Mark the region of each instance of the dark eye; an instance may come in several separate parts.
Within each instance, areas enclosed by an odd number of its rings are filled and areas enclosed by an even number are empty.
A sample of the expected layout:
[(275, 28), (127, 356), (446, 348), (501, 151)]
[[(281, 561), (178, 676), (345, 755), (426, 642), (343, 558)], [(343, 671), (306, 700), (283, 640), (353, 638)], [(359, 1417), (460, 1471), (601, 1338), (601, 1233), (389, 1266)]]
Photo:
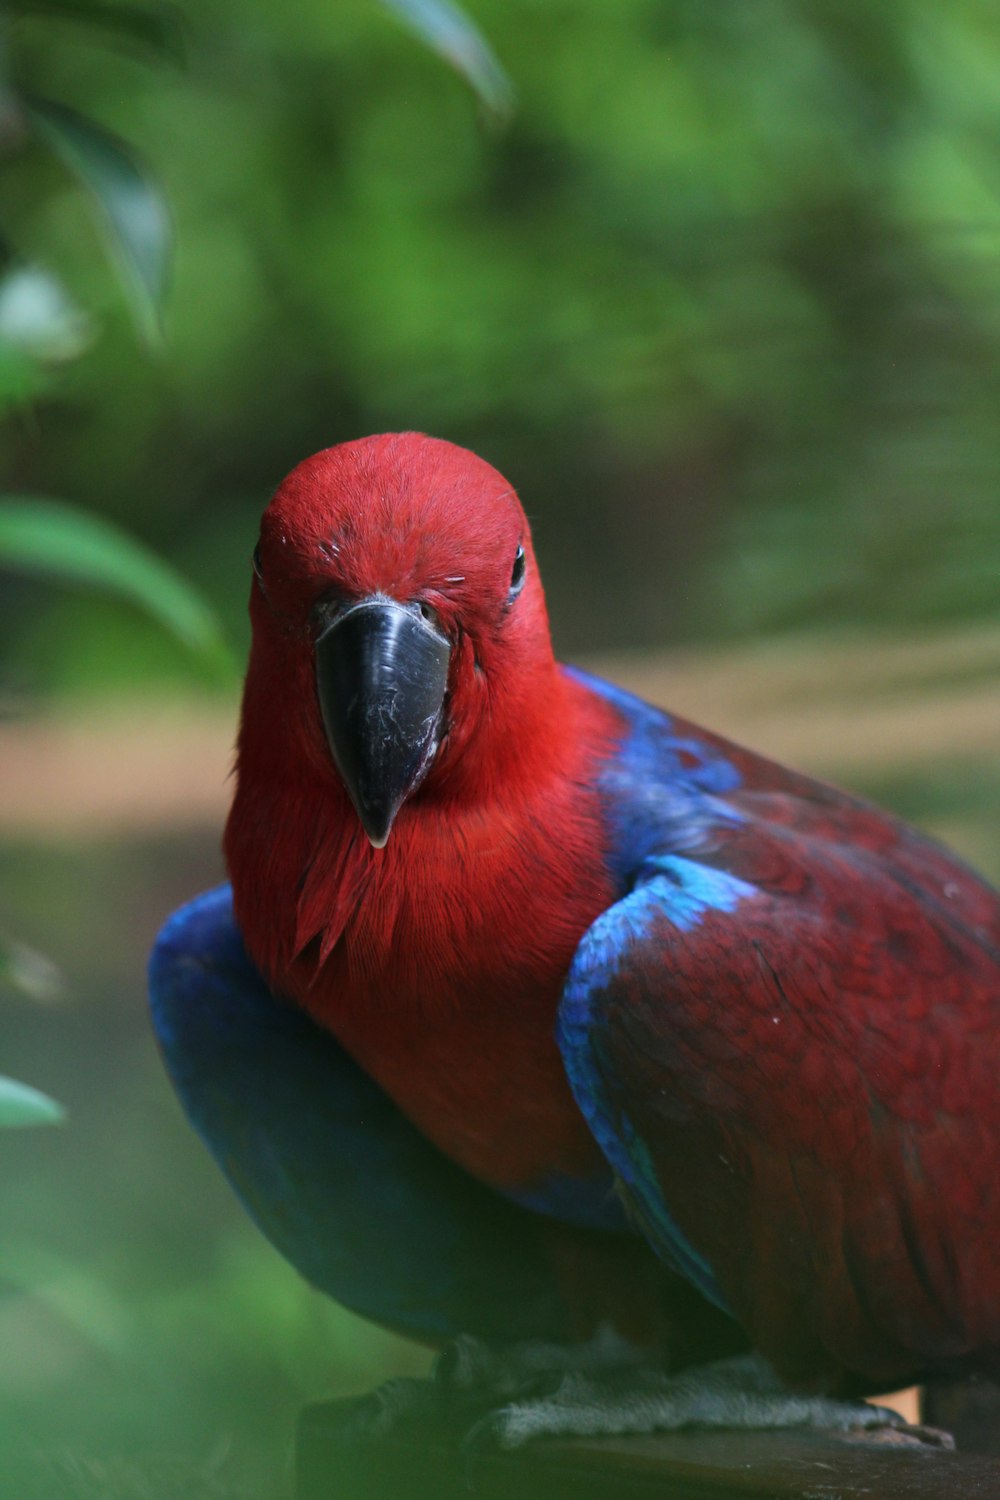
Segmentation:
[(508, 597), (508, 602), (512, 602), (522, 590), (525, 579), (526, 565), (526, 559), (523, 547), (519, 545), (514, 560)]
[(252, 567), (258, 582), (263, 590), (264, 585), (262, 565), (259, 545), (256, 545), (252, 554)]

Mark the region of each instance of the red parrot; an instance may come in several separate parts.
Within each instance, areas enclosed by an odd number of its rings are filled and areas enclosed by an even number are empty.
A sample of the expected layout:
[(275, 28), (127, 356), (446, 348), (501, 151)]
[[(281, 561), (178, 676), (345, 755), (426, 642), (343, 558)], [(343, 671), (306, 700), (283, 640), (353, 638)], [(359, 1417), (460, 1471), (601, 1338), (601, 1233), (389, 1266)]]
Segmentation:
[[(225, 848), (232, 887), (201, 897), (170, 920), (151, 959), (156, 1032), (187, 1109), (264, 1230), (311, 1280), (351, 1307), (443, 1347), (462, 1333), (441, 1380), (493, 1391), (492, 1431), (505, 1443), (553, 1431), (623, 1431), (700, 1422), (861, 1426), (893, 1419), (836, 1397), (907, 1383), (935, 1371), (1000, 1371), (1000, 1204), (994, 1159), (1000, 1131), (1000, 897), (954, 856), (886, 812), (772, 763), (554, 659), (528, 522), (511, 485), (479, 457), (412, 432), (351, 441), (308, 458), (282, 484), (263, 517), (251, 593), (252, 640)], [(562, 1375), (554, 1393), (514, 1399), (520, 1377), (544, 1367)], [(604, 1327), (607, 1331), (572, 1349), (557, 1342)]]

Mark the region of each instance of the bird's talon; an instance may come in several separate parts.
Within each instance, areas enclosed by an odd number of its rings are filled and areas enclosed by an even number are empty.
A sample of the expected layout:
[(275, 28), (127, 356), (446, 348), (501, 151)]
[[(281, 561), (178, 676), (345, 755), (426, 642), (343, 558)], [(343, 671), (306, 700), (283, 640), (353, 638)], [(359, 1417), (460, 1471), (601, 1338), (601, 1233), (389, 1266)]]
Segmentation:
[(901, 1419), (879, 1425), (867, 1427), (859, 1426), (848, 1430), (845, 1436), (849, 1442), (887, 1447), (918, 1448), (933, 1448), (942, 1451), (954, 1451), (956, 1445), (953, 1437), (948, 1431), (921, 1424), (910, 1424)]
[(956, 1447), (955, 1437), (946, 1430), (923, 1424), (908, 1425), (905, 1430), (916, 1437), (921, 1443), (947, 1451), (954, 1451)]

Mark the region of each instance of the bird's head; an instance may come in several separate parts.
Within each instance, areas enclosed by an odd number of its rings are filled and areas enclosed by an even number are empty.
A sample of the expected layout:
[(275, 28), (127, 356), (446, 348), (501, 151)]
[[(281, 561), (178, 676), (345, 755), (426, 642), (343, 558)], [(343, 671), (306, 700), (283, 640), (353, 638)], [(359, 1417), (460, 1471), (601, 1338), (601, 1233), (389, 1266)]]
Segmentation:
[(251, 603), (253, 638), (245, 701), (241, 762), (251, 716), (257, 736), (269, 744), (287, 737), (312, 763), (341, 781), (373, 846), (384, 846), (401, 805), (423, 785), (459, 786), (471, 768), (492, 777), (521, 746), (555, 676), (547, 621), (526, 518), (514, 490), (494, 468), (467, 450), (418, 433), (381, 435), (342, 444), (303, 461), (283, 482), (264, 515), (255, 555)]

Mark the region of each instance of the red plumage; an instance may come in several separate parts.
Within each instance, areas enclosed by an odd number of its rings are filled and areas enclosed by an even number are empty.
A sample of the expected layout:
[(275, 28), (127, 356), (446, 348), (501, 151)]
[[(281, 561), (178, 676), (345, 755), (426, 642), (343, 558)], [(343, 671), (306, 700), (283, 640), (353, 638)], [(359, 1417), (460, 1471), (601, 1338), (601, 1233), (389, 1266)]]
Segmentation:
[[(665, 1240), (705, 1258), (710, 1295), (729, 1304), (755, 1344), (795, 1379), (882, 1384), (954, 1358), (994, 1361), (1000, 1344), (1000, 1197), (994, 1186), (1000, 1110), (1000, 901), (969, 870), (893, 817), (556, 666), (525, 514), (507, 482), (483, 461), (443, 443), (410, 433), (347, 444), (307, 460), (283, 483), (263, 520), (234, 803), (225, 838), (238, 921), (251, 956), (274, 987), (326, 1026), (432, 1142), (488, 1185), (526, 1194), (554, 1179), (598, 1180), (612, 1158), (626, 1198), (646, 1225), (667, 1204)], [(335, 601), (395, 601), (450, 642), (444, 735), (380, 849), (369, 844), (325, 736), (314, 672), (317, 611)], [(580, 1056), (552, 1032), (573, 974)], [(522, 548), (528, 570), (515, 603), (510, 562)], [(641, 922), (615, 916), (649, 885)], [(585, 933), (591, 968), (580, 974)]]

